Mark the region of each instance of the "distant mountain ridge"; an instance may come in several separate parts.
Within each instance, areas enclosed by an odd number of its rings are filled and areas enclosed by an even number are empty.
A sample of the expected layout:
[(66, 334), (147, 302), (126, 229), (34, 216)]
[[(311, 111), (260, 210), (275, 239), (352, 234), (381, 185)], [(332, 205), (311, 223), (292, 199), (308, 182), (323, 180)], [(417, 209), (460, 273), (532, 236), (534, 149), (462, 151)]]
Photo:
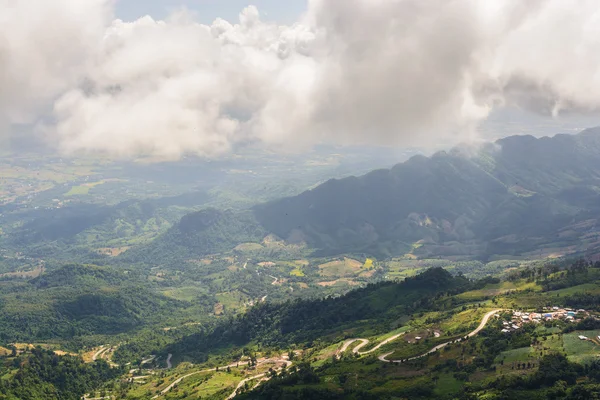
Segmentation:
[(406, 254), (449, 257), (486, 258), (496, 255), (518, 255), (533, 251), (561, 253), (588, 249), (597, 245), (596, 224), (600, 209), (600, 128), (592, 128), (575, 135), (557, 135), (553, 137), (511, 136), (474, 150), (459, 147), (447, 152), (439, 152), (430, 157), (416, 156), (387, 170), (377, 170), (362, 176), (329, 181), (300, 195), (263, 204), (254, 208), (256, 219), (266, 230), (290, 241), (303, 241), (324, 254), (363, 252), (380, 256), (396, 256)]

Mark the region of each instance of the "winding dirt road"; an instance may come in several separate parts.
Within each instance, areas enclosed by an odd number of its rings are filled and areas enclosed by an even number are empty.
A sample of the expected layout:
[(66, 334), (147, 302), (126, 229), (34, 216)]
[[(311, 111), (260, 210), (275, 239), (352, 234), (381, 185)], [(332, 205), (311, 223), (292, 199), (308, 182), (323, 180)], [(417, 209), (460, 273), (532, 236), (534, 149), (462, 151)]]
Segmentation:
[[(227, 400), (233, 399), (237, 394), (240, 388), (244, 386), (246, 382), (258, 379), (265, 380), (263, 381), (269, 380), (269, 378), (265, 378), (266, 374), (267, 373), (263, 373), (250, 377), (246, 378), (239, 382), (239, 383), (232, 394), (231, 395), (227, 397)], [(281, 362), (285, 363), (287, 368), (293, 364), (293, 363), (287, 360), (278, 360), (275, 362)], [(253, 388), (253, 389), (257, 387), (260, 383), (259, 381)], [(275, 371), (278, 371), (282, 369), (282, 367), (275, 369)]]
[[(394, 335), (384, 340), (369, 350), (359, 351), (371, 342), (368, 339), (360, 338), (349, 339), (343, 342), (342, 346), (336, 353), (336, 357), (340, 358), (342, 353), (349, 348), (351, 344), (358, 341), (360, 343), (353, 348), (352, 352), (359, 355), (365, 355), (375, 352), (383, 346), (401, 337), (405, 332)], [(458, 339), (440, 344), (423, 354), (405, 359), (399, 360), (388, 360), (387, 357), (394, 353), (392, 352), (380, 355), (378, 359), (383, 362), (392, 363), (401, 363), (424, 357), (435, 352), (451, 343), (456, 343), (462, 341), (463, 337)], [(161, 393), (151, 398), (156, 400), (160, 395), (164, 395), (183, 380), (191, 376), (201, 373), (216, 371), (217, 367), (203, 370), (192, 372), (177, 379), (160, 392)], [(229, 400), (233, 399), (237, 394), (240, 388), (242, 388), (247, 382), (259, 379), (262, 381), (267, 380), (265, 372), (257, 375), (246, 378), (239, 382), (235, 389), (227, 398)], [(464, 338), (476, 336), (485, 327), (491, 317), (502, 310), (498, 309), (486, 313), (479, 325), (475, 330), (467, 334)], [(274, 363), (281, 363), (288, 367), (293, 364), (291, 361), (283, 359), (264, 359), (257, 364)], [(231, 364), (218, 368), (222, 370), (228, 367), (234, 367), (249, 364), (245, 361)], [(281, 370), (283, 365), (275, 370)], [(260, 380), (255, 386), (259, 386)]]
[[(386, 339), (368, 351), (361, 352), (360, 350), (370, 342), (368, 339), (358, 338), (345, 340), (342, 346), (336, 355), (338, 359), (340, 358), (342, 353), (346, 351), (351, 344), (357, 341), (362, 342), (353, 348), (352, 352), (359, 355), (363, 355), (371, 353), (377, 350), (386, 344), (395, 340), (405, 333), (400, 333)], [(437, 351), (451, 343), (457, 343), (463, 340), (460, 338), (453, 341), (446, 342), (438, 345), (423, 354), (405, 359), (397, 360), (388, 360), (387, 357), (394, 353), (390, 352), (378, 356), (378, 359), (383, 362), (402, 363), (424, 357)], [(502, 310), (498, 309), (486, 313), (479, 325), (475, 330), (467, 334), (464, 338), (476, 336), (486, 325), (491, 317)]]
[[(156, 395), (151, 399), (156, 399), (168, 392), (183, 380), (191, 376), (202, 373), (216, 371), (217, 367), (209, 369), (201, 370), (189, 373), (179, 378), (173, 382), (160, 392), (161, 393)], [(236, 396), (239, 389), (248, 381), (255, 380), (260, 378), (264, 378), (265, 373), (246, 378), (240, 382), (231, 395), (226, 399), (231, 399)], [(275, 363), (280, 363), (284, 364), (288, 367), (294, 364), (290, 361), (282, 359), (264, 359), (266, 360), (259, 361), (258, 364)], [(243, 365), (247, 365), (249, 363), (246, 361), (229, 364), (225, 366), (219, 367), (218, 366), (219, 370), (225, 370), (229, 367), (232, 368)], [(276, 371), (281, 370), (282, 367), (276, 369)]]
[(101, 346), (99, 350), (92, 356), (92, 360), (95, 361), (96, 361), (101, 354), (105, 351), (109, 349), (108, 348), (107, 346)]
[(150, 358), (145, 359), (140, 362), (140, 365), (143, 365), (148, 363), (152, 361), (157, 357), (153, 355), (149, 357)]
[(479, 326), (472, 332), (467, 335), (469, 337), (475, 336), (477, 334), (484, 328), (488, 321), (491, 316), (501, 311), (503, 311), (502, 309), (498, 309), (487, 313), (483, 318)]
[(246, 382), (257, 379), (262, 378), (266, 375), (264, 373), (255, 376), (244, 379), (241, 381), (239, 383), (234, 391), (231, 395), (227, 397), (227, 400), (233, 399), (237, 394), (240, 388), (244, 386)]

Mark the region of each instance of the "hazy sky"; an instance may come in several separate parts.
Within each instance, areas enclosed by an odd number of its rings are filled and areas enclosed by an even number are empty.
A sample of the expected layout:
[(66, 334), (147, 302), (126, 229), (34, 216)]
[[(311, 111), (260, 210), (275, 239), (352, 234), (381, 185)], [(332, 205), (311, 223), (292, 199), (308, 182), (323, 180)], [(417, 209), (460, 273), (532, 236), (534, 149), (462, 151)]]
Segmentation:
[(296, 21), (307, 8), (307, 0), (256, 0), (252, 1), (244, 0), (118, 0), (116, 10), (117, 17), (126, 20), (134, 20), (148, 14), (155, 19), (164, 19), (172, 10), (184, 7), (195, 12), (199, 21), (206, 24), (211, 24), (218, 16), (231, 22), (237, 22), (239, 13), (249, 5), (256, 5), (264, 20), (270, 20), (280, 23), (288, 23)]

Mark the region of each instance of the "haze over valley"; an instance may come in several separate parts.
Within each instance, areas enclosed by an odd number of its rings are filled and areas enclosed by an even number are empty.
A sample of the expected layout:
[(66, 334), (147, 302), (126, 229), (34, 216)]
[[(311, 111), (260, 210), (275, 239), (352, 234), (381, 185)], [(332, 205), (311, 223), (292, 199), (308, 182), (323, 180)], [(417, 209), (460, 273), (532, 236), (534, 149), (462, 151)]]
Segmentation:
[(304, 0), (211, 1), (113, 0), (0, 0), (0, 400), (187, 399), (333, 400), (408, 399), (487, 400), (516, 399), (597, 399), (600, 388), (600, 88), (597, 2), (532, 1)]

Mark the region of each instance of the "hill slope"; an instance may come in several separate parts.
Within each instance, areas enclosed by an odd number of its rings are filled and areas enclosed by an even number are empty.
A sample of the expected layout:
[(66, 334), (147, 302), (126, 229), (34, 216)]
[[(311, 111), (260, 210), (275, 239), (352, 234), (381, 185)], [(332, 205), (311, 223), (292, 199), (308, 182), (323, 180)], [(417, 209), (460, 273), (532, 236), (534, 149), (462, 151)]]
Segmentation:
[(433, 307), (433, 303), (444, 294), (459, 293), (474, 287), (474, 283), (461, 276), (454, 277), (448, 272), (440, 268), (432, 268), (417, 276), (401, 282), (383, 282), (352, 291), (341, 297), (333, 298), (290, 301), (283, 303), (262, 303), (252, 308), (246, 313), (235, 318), (222, 321), (211, 332), (202, 332), (187, 337), (167, 349), (178, 357), (184, 355), (193, 359), (202, 359), (205, 352), (232, 345), (244, 346), (253, 341), (259, 342), (264, 345), (277, 345), (307, 342), (330, 335), (337, 336), (346, 329), (367, 330), (396, 323), (400, 318), (418, 310)]
[[(401, 255), (419, 247), (418, 253), (431, 256), (465, 256), (485, 258), (494, 254), (519, 254), (543, 247), (567, 248), (595, 229), (597, 213), (600, 205), (600, 128), (594, 128), (575, 135), (558, 135), (552, 138), (537, 139), (530, 136), (508, 137), (474, 151), (462, 148), (436, 154), (431, 157), (417, 156), (388, 170), (377, 170), (363, 176), (330, 181), (297, 196), (272, 202), (255, 207), (255, 215), (264, 228), (290, 241), (304, 241), (328, 254), (362, 251), (382, 256)], [(576, 224), (586, 221), (585, 228)]]

